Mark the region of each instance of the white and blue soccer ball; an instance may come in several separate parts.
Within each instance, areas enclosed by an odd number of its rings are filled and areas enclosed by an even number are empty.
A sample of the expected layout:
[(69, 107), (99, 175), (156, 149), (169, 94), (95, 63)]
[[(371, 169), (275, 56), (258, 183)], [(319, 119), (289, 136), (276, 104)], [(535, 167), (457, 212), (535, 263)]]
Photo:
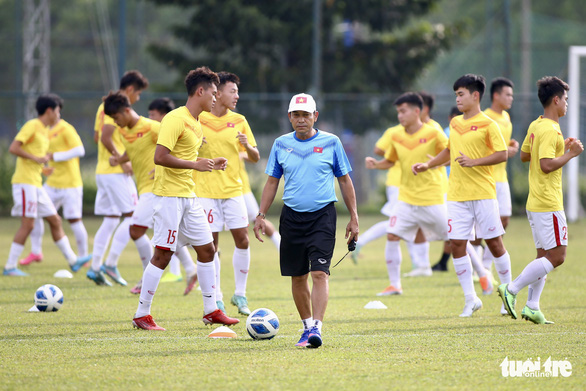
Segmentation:
[(35, 294), (34, 300), (36, 308), (40, 311), (49, 312), (54, 311), (58, 311), (61, 307), (63, 303), (64, 299), (62, 291), (56, 286), (51, 284), (47, 284), (38, 288)]
[(253, 311), (248, 317), (246, 323), (246, 330), (253, 339), (271, 339), (277, 334), (280, 324), (278, 319), (275, 313), (269, 309), (261, 308)]

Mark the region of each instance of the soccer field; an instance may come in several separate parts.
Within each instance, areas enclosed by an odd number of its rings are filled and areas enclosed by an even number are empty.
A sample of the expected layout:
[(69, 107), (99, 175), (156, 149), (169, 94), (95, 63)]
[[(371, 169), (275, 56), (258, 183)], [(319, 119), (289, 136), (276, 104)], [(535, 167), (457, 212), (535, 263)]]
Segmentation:
[[(131, 322), (139, 298), (128, 291), (143, 273), (133, 244), (129, 243), (120, 261), (120, 270), (131, 286), (99, 287), (85, 277), (85, 268), (71, 279), (53, 278), (54, 271), (66, 268), (66, 263), (46, 232), (44, 240), (44, 262), (23, 269), (32, 275), (27, 278), (2, 278), (0, 286), (0, 389), (30, 390), (37, 389), (199, 389), (226, 390), (305, 389), (324, 390), (435, 389), (516, 390), (532, 388), (586, 389), (586, 320), (585, 271), (582, 257), (586, 252), (586, 221), (569, 226), (569, 246), (566, 264), (549, 275), (540, 308), (555, 325), (539, 325), (499, 315), (501, 301), (497, 294), (482, 297), (480, 286), (475, 287), (485, 306), (470, 318), (459, 318), (464, 302), (458, 280), (450, 263), (450, 272), (403, 280), (403, 296), (375, 297), (388, 283), (384, 254), (384, 239), (379, 239), (363, 249), (357, 266), (349, 257), (331, 272), (330, 301), (323, 327), (324, 345), (318, 349), (294, 348), (302, 328), (290, 292), (290, 278), (280, 277), (277, 250), (268, 239), (263, 245), (251, 237), (252, 263), (249, 276), (247, 294), (251, 308), (268, 307), (278, 315), (281, 325), (278, 335), (270, 341), (253, 341), (245, 331), (245, 317), (237, 316), (242, 322), (233, 327), (239, 338), (230, 340), (206, 338), (212, 329), (201, 322), (203, 306), (199, 290), (183, 297), (184, 283), (160, 283), (152, 308), (153, 317), (167, 332), (151, 332), (133, 329)], [(507, 356), (509, 361), (566, 360), (573, 366), (570, 377), (507, 378), (502, 375), (500, 365)], [(513, 276), (517, 276), (536, 253), (526, 218), (513, 218), (504, 240), (512, 259)], [(62, 309), (54, 313), (28, 313), (36, 288), (48, 282), (59, 286), (66, 297)], [(234, 286), (231, 262), (233, 243), (228, 233), (220, 236), (222, 256), (222, 285), (228, 314), (234, 316), (238, 313), (229, 303)], [(4, 263), (18, 219), (0, 219)], [(343, 238), (346, 216), (338, 218), (338, 243), (332, 264), (345, 254)], [(389, 309), (369, 310), (362, 308), (371, 300), (381, 300)], [(101, 221), (97, 219), (85, 219), (88, 232), (93, 235)], [(363, 232), (380, 218), (361, 217), (360, 226)], [(431, 252), (432, 264), (440, 256), (440, 243), (432, 243)], [(517, 300), (518, 313), (524, 307), (527, 292), (524, 288)], [(403, 246), (403, 272), (411, 270), (409, 257)]]

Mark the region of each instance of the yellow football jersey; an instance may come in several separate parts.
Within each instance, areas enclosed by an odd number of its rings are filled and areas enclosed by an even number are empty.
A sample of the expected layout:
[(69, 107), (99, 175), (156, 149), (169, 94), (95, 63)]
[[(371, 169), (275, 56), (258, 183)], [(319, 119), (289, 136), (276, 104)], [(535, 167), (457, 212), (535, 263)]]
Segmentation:
[[(69, 160), (60, 162), (50, 161), (49, 165), (54, 168), (53, 173), (47, 177), (46, 184), (54, 188), (71, 188), (83, 186), (80, 170), (79, 157), (76, 157)], [(50, 142), (49, 147), (49, 152), (65, 152), (77, 147), (84, 146), (75, 128), (65, 120), (61, 119), (54, 127), (50, 129), (48, 134)]]
[(241, 159), (240, 162), (240, 177), (242, 181), (242, 192), (243, 194), (247, 194), (252, 192), (252, 190), (250, 186), (250, 182), (248, 174), (246, 170), (245, 161)]
[(240, 153), (246, 149), (238, 142), (237, 133), (245, 134), (250, 145), (256, 147), (256, 142), (246, 118), (242, 115), (228, 110), (228, 113), (221, 117), (217, 117), (211, 113), (202, 112), (199, 118), (206, 141), (199, 153), (199, 157), (206, 158), (224, 157), (229, 161), (225, 171), (217, 170), (210, 172), (200, 172), (194, 171), (194, 178), (196, 185), (197, 197), (217, 199), (224, 199), (236, 197), (243, 194), (241, 175), (241, 162)]
[(431, 126), (441, 131), (443, 131), (443, 129), (441, 125), (436, 121), (432, 119), (430, 119), (426, 124)]
[(450, 151), (451, 172), (449, 178), (448, 201), (466, 201), (486, 199), (496, 199), (496, 186), (493, 171), (493, 166), (462, 167), (455, 159), (463, 154), (472, 159), (476, 159), (488, 156), (498, 151), (506, 151), (506, 146), (498, 125), (484, 113), (480, 113), (471, 118), (465, 120), (462, 115), (454, 117), (450, 124), (450, 134), (448, 143)]
[(443, 177), (441, 169), (434, 169), (415, 175), (410, 171), (413, 164), (429, 160), (428, 155), (434, 156), (446, 148), (448, 140), (442, 129), (441, 131), (430, 125), (425, 124), (414, 134), (407, 133), (403, 128), (395, 130), (391, 135), (391, 143), (385, 154), (385, 159), (394, 162), (401, 170), (401, 180), (398, 199), (409, 204), (419, 206), (425, 206), (441, 204), (445, 203)]
[(531, 153), (530, 167), (528, 176), (529, 182), (529, 193), (526, 206), (526, 209), (532, 212), (550, 212), (563, 210), (562, 173), (561, 168), (550, 173), (544, 173), (541, 169), (540, 160), (546, 158), (555, 158), (564, 154), (565, 145), (563, 136), (561, 132), (559, 123), (541, 116), (532, 122), (529, 128), (521, 150), (527, 153)]
[[(182, 106), (168, 113), (163, 119), (160, 126), (160, 131), (157, 144), (166, 147), (171, 151), (171, 155), (180, 159), (196, 162), (203, 138), (203, 132), (198, 119), (194, 118), (186, 107)], [(155, 176), (153, 188), (153, 193), (158, 196), (195, 198), (195, 185), (191, 169), (178, 169), (155, 165)]]
[[(404, 129), (402, 125), (396, 125), (396, 126), (388, 128), (375, 144), (375, 148), (376, 147), (386, 152), (391, 144), (391, 135), (395, 130), (400, 129)], [(401, 170), (399, 166), (395, 165), (388, 170), (385, 185), (399, 187), (401, 182)]]
[[(506, 146), (508, 146), (511, 140), (512, 136), (512, 124), (508, 112), (503, 110), (501, 114), (494, 111), (491, 108), (487, 108), (484, 112), (492, 119), (498, 124), (503, 136)], [(507, 163), (506, 161), (494, 166), (494, 174), (496, 182), (508, 182), (506, 167)]]
[[(15, 137), (14, 140), (22, 142), (22, 149), (27, 152), (35, 156), (40, 157), (45, 156), (48, 152), (49, 144), (48, 133), (48, 129), (38, 118), (27, 121)], [(16, 168), (11, 181), (12, 184), (29, 184), (38, 187), (42, 187), (42, 179), (41, 174), (43, 165), (36, 162), (34, 160), (17, 157), (16, 164)]]
[[(447, 170), (445, 166), (443, 166), (438, 168), (442, 175), (443, 190), (444, 194), (447, 193), (448, 189), (448, 179)], [(430, 125), (440, 131), (444, 132), (444, 128), (436, 121), (432, 119), (431, 119), (425, 124)]]
[(160, 124), (159, 122), (141, 116), (135, 126), (131, 128), (126, 127), (120, 129), (120, 134), (127, 154), (131, 161), (136, 181), (138, 193), (140, 195), (146, 193), (152, 192), (153, 182), (151, 171), (155, 168), (154, 155), (159, 134)]
[(112, 167), (109, 163), (110, 153), (106, 148), (101, 141), (102, 131), (102, 127), (105, 125), (111, 125), (116, 128), (112, 135), (112, 142), (121, 156), (125, 150), (120, 137), (119, 130), (120, 129), (116, 124), (112, 118), (104, 113), (104, 103), (102, 102), (97, 111), (95, 122), (94, 129), (98, 134), (98, 160), (96, 168), (96, 174), (108, 174), (123, 173), (122, 169), (119, 165)]

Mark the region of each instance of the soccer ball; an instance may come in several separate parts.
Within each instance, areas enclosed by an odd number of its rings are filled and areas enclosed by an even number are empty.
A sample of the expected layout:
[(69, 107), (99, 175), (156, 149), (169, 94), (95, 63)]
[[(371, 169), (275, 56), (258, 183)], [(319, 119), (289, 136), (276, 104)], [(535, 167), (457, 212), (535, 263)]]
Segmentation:
[(61, 308), (64, 299), (62, 291), (56, 286), (51, 284), (47, 284), (38, 288), (35, 294), (34, 301), (36, 306), (39, 311), (51, 312), (52, 311), (57, 311)]
[(275, 313), (269, 309), (261, 308), (253, 311), (248, 317), (246, 323), (246, 330), (253, 339), (271, 339), (277, 334), (279, 327), (279, 321)]

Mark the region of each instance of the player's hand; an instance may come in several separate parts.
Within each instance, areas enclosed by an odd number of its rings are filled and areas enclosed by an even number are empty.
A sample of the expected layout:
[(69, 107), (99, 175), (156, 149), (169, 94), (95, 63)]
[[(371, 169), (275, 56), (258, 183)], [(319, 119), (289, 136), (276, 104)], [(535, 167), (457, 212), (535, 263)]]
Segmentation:
[(194, 169), (201, 172), (205, 172), (212, 171), (214, 168), (214, 161), (211, 159), (201, 158), (194, 162)]
[(133, 171), (131, 163), (129, 161), (124, 163), (123, 163), (120, 165), (124, 173), (130, 176), (134, 175), (133, 174)]
[(48, 166), (43, 166), (42, 169), (42, 174), (45, 176), (50, 176), (54, 171), (54, 167)]
[(114, 156), (113, 155), (109, 157), (109, 163), (111, 166), (115, 166), (119, 165), (118, 159)]
[(359, 228), (358, 221), (351, 219), (346, 228), (346, 232), (345, 237), (347, 240), (347, 244), (349, 244), (352, 240), (356, 241), (358, 240)]
[(239, 132), (238, 133), (236, 137), (239, 141), (242, 146), (246, 147), (248, 144), (247, 136), (246, 135)]
[(376, 164), (377, 160), (375, 158), (371, 157), (366, 157), (365, 160), (365, 165), (367, 169), (376, 169)]
[(475, 166), (474, 161), (474, 159), (472, 159), (460, 152), (460, 156), (455, 159), (455, 161), (459, 163), (462, 167), (473, 167)]
[(213, 169), (218, 170), (225, 170), (228, 162), (226, 158), (222, 157), (218, 157), (213, 159), (214, 164)]
[(519, 149), (519, 144), (517, 140), (513, 139), (511, 139), (509, 144), (508, 153), (508, 157), (512, 157), (516, 155)]
[(155, 168), (153, 168), (150, 172), (149, 170), (148, 176), (149, 174), (149, 179), (153, 179), (154, 181), (155, 173)]
[(575, 142), (576, 138), (570, 137), (569, 137), (564, 140), (564, 149), (566, 152), (569, 148), (569, 146), (574, 140)]
[(576, 139), (570, 143), (569, 146), (569, 152), (575, 157), (581, 154), (584, 150), (583, 144), (582, 144), (580, 140)]
[(34, 157), (34, 161), (40, 164), (44, 164), (48, 162), (50, 160), (49, 158), (49, 154), (47, 154), (47, 155), (39, 157)]
[(265, 219), (260, 216), (257, 216), (253, 230), (255, 234), (255, 236), (260, 242), (264, 242), (264, 241), (261, 236), (261, 232), (263, 236), (265, 235), (266, 225)]
[(416, 164), (412, 165), (412, 171), (414, 175), (417, 175), (419, 173), (427, 171), (429, 168), (427, 163), (414, 163)]

